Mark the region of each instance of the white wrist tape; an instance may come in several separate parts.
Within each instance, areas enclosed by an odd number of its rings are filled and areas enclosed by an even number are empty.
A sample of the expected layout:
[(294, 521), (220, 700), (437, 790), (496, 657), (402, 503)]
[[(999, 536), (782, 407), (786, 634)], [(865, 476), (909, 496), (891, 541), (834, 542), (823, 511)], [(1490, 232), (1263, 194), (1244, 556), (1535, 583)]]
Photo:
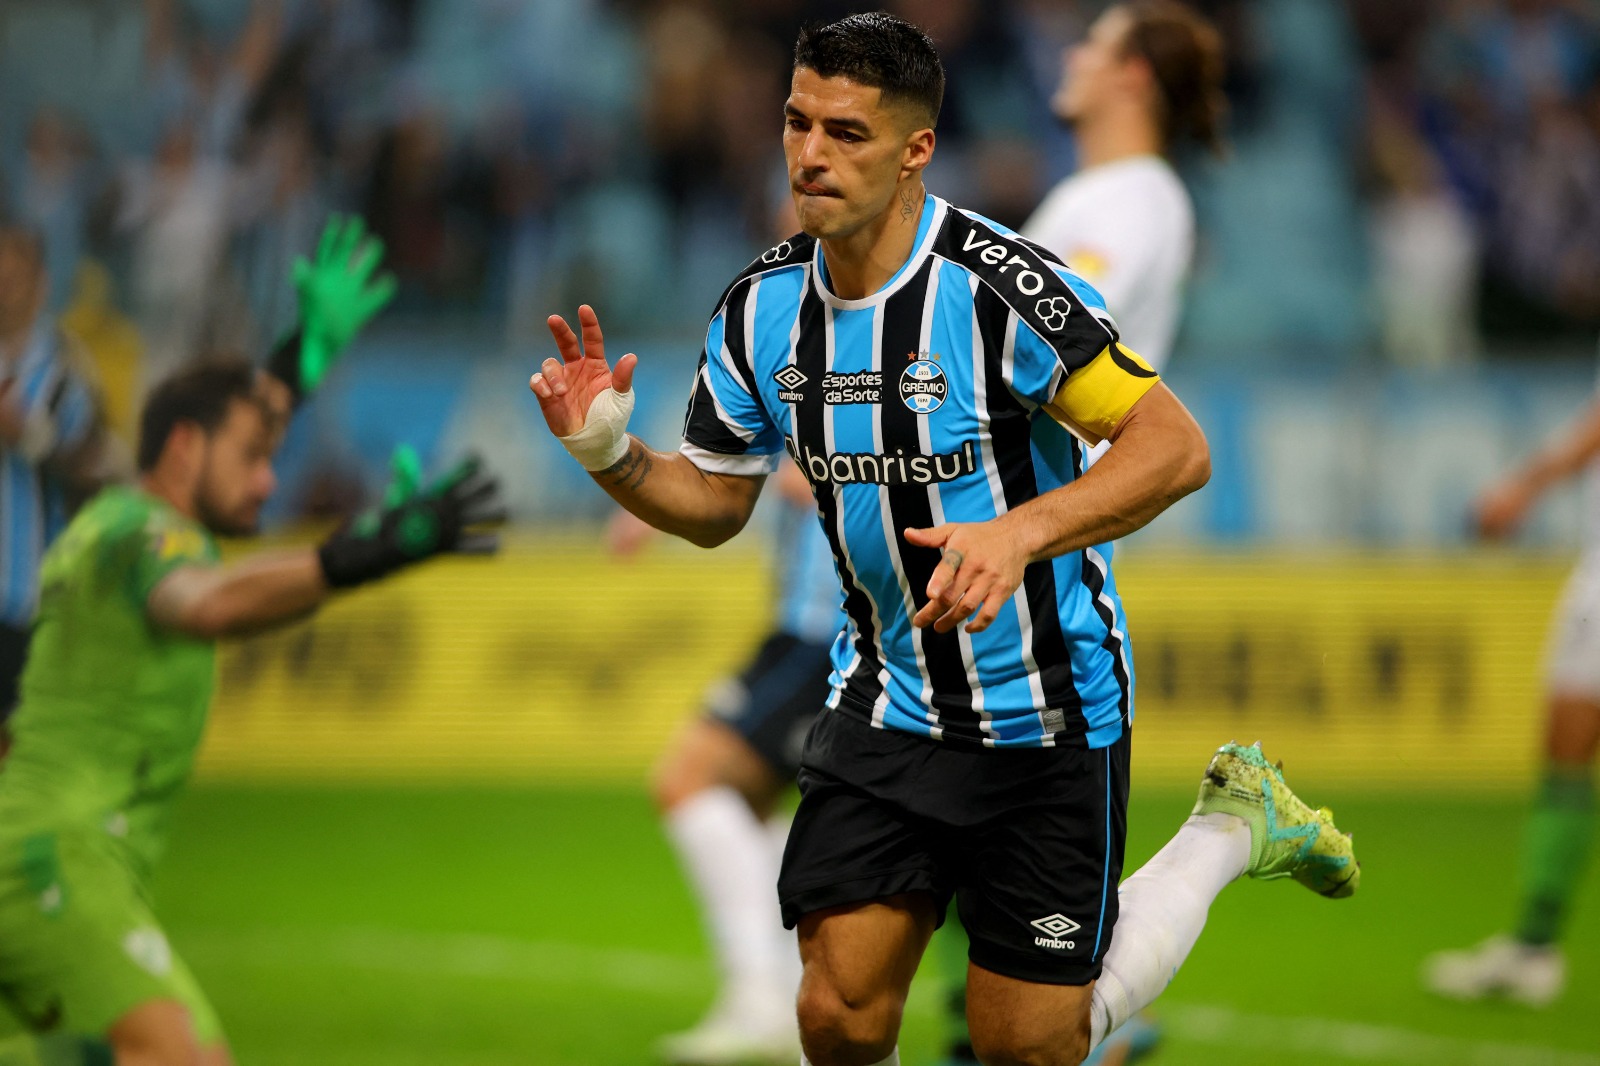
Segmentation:
[(615, 464), (625, 455), (630, 447), (626, 427), (635, 403), (635, 396), (631, 389), (624, 394), (608, 387), (591, 402), (582, 429), (570, 435), (556, 438), (588, 472), (603, 470)]

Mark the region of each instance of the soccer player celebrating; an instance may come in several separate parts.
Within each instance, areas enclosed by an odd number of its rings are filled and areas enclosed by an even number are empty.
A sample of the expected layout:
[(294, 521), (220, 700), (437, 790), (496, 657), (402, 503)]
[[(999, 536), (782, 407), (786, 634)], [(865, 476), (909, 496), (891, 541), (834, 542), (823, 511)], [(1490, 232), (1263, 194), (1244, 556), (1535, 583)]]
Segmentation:
[(85, 506), (44, 560), (40, 606), (12, 729), (13, 747), (0, 769), (0, 1000), (40, 1040), (36, 1049), (42, 1063), (114, 1063), (118, 1066), (221, 1066), (229, 1061), (216, 1017), (184, 963), (174, 954), (148, 903), (149, 874), (164, 844), (171, 807), (191, 771), (210, 701), (216, 640), (283, 625), (312, 613), (336, 590), (352, 588), (443, 552), (490, 550), (494, 538), (473, 528), (500, 518), (494, 487), (471, 461), (424, 489), (408, 486), (322, 543), (220, 562), (213, 536), (250, 533), (275, 483), (271, 464), (289, 402), (312, 388), (356, 328), (386, 299), (383, 282), (369, 283), (377, 252), (351, 223), (325, 244), (313, 298), (342, 293), (342, 306), (306, 315), (304, 275), (301, 338), (273, 357), (273, 376), (240, 361), (201, 363), (172, 375), (152, 391), (141, 414), (137, 485), (106, 489)]
[[(1517, 925), (1512, 935), (1497, 935), (1470, 949), (1437, 953), (1425, 963), (1424, 982), (1436, 993), (1460, 999), (1505, 997), (1538, 1007), (1548, 1006), (1563, 993), (1566, 966), (1558, 944), (1592, 847), (1595, 821), (1594, 765), (1600, 744), (1600, 540), (1591, 540), (1568, 584), (1557, 616), (1548, 665), (1543, 778), (1523, 840), (1522, 897)], [(1512, 534), (1546, 491), (1587, 469), (1591, 538), (1600, 535), (1600, 403), (1599, 396), (1573, 426), (1479, 498), (1474, 514), (1480, 535), (1497, 540)]]
[[(1192, 202), (1167, 156), (1186, 141), (1221, 154), (1220, 122), (1226, 106), (1220, 83), (1224, 73), (1220, 36), (1206, 20), (1178, 0), (1135, 0), (1111, 7), (1092, 24), (1085, 39), (1068, 50), (1052, 105), (1056, 117), (1073, 129), (1081, 168), (1055, 186), (1020, 232), (1056, 256), (1077, 275), (1091, 282), (1115, 314), (1121, 341), (1140, 354), (1153, 369), (1163, 371), (1179, 324), (1183, 287), (1190, 269), (1195, 238)], [(963, 1066), (974, 1061), (966, 1037), (964, 999), (965, 941), (957, 928), (946, 928), (936, 943), (955, 982), (945, 999), (951, 1014), (948, 1066)], [(1155, 1043), (1156, 1030), (1141, 1021), (1127, 1025), (1093, 1056), (1097, 1066), (1132, 1060)], [(1091, 457), (1104, 452), (1105, 444), (1091, 450)]]
[[(1292, 877), (1328, 896), (1350, 895), (1359, 877), (1348, 837), (1297, 799), (1257, 747), (1224, 746), (1208, 767), (1193, 817), (1120, 891), (1133, 674), (1108, 546), (1205, 482), (1209, 464), (1202, 432), (1149, 366), (1123, 346), (1097, 292), (1045, 251), (924, 191), (943, 86), (942, 64), (925, 34), (895, 17), (871, 12), (803, 32), (797, 44), (783, 142), (802, 233), (767, 251), (733, 282), (712, 318), (679, 452), (658, 453), (625, 433), (636, 355), (609, 365), (594, 310), (579, 308), (582, 341), (559, 316), (549, 320), (562, 360), (547, 359), (530, 381), (550, 429), (616, 501), (653, 525), (708, 547), (728, 540), (747, 521), (764, 478), (785, 448), (811, 482), (842, 585), (848, 625), (833, 647), (833, 690), (805, 745), (797, 810), (777, 886), (786, 924), (797, 926), (804, 971), (797, 1009), (805, 1057), (816, 1066), (893, 1063), (906, 992), (923, 950), (954, 896), (972, 939), (968, 1012), (976, 1055), (985, 1063), (1075, 1063), (1164, 988), (1198, 936), (1211, 900), (1237, 876)], [(1115, 445), (1085, 471), (1082, 440)]]

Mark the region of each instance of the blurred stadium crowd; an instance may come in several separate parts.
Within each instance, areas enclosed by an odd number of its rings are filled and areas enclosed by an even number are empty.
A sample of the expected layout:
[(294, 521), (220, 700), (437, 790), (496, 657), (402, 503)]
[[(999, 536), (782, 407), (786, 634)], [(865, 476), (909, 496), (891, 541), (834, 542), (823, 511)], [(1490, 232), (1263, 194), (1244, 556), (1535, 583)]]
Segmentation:
[[(113, 424), (126, 428), (139, 384), (208, 349), (262, 351), (293, 319), (290, 261), (310, 248), (329, 211), (360, 212), (384, 240), (402, 293), (391, 321), (478, 339), (480, 348), (538, 347), (546, 313), (589, 299), (624, 333), (692, 341), (723, 282), (768, 241), (785, 188), (777, 129), (797, 25), (861, 5), (821, 0), (12, 0), (0, 19), (0, 212), (43, 235), (52, 310), (96, 359)], [(1295, 373), (1365, 366), (1451, 368), (1487, 354), (1541, 357), (1589, 353), (1600, 322), (1600, 6), (1589, 0), (1201, 0), (1229, 39), (1233, 153), (1225, 162), (1185, 161), (1199, 210), (1201, 249), (1176, 365)], [(1063, 52), (1102, 5), (1091, 0), (883, 0), (935, 36), (951, 72), (932, 189), (1015, 226), (1072, 164), (1072, 142), (1047, 113)]]

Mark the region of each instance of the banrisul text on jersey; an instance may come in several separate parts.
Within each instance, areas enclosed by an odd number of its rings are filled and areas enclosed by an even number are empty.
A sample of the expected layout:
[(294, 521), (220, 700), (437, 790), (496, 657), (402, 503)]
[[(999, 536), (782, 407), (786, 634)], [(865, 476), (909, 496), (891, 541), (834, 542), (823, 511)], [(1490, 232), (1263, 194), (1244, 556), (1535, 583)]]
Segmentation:
[(1118, 347), (1116, 328), (1099, 295), (1049, 254), (993, 222), (928, 197), (912, 256), (881, 290), (865, 299), (843, 300), (831, 290), (822, 253), (811, 237), (795, 236), (759, 258), (729, 287), (711, 323), (687, 416), (683, 450), (701, 468), (731, 474), (763, 474), (786, 451), (810, 481), (841, 578), (848, 624), (835, 645), (832, 706), (879, 726), (976, 746), (1104, 746), (1121, 736), (1131, 716), (1132, 664), (1107, 544), (1034, 564), (994, 625), (975, 634), (912, 627), (940, 553), (906, 542), (904, 529), (989, 520), (1083, 474), (1083, 441), (1103, 439), (1157, 378), (1136, 356)]

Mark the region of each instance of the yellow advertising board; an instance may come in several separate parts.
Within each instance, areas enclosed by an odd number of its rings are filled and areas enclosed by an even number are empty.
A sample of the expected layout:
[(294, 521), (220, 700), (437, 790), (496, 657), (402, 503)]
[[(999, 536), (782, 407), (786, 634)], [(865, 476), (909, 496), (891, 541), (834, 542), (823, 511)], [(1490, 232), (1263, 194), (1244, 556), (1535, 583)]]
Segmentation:
[[(305, 625), (229, 646), (221, 657), (218, 698), (200, 769), (207, 777), (445, 780), (637, 780), (714, 679), (736, 669), (759, 642), (772, 615), (767, 559), (753, 545), (706, 552), (670, 543), (628, 562), (608, 558), (592, 540), (546, 538), (514, 544), (499, 559), (440, 562), (342, 599)], [(1303, 778), (1381, 787), (1417, 782), (1473, 788), (1520, 786), (1536, 764), (1543, 641), (1566, 568), (1561, 560), (1492, 555), (1438, 557), (1161, 554), (1141, 550), (1116, 566), (1136, 656), (1135, 775), (1140, 782), (1193, 782), (1210, 751), (1221, 741), (1262, 739)]]

